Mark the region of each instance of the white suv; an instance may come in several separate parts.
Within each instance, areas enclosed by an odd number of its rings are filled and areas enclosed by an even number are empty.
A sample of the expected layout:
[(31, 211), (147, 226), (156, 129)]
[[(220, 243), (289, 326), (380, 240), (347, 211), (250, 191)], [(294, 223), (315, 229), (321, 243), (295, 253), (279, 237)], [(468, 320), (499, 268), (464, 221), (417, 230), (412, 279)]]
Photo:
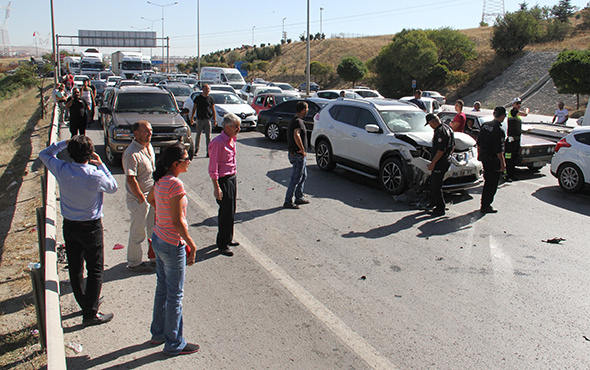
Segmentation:
[[(337, 164), (347, 169), (372, 178), (378, 178), (382, 187), (390, 194), (401, 194), (409, 187), (418, 190), (422, 190), (430, 173), (427, 168), (430, 162), (433, 131), (429, 126), (425, 126), (425, 113), (415, 106), (394, 100), (373, 100), (340, 98), (327, 104), (314, 118), (314, 128), (310, 142), (315, 146), (317, 164), (321, 170), (332, 171)], [(450, 169), (446, 172), (443, 189), (462, 189), (474, 186), (481, 182), (482, 166), (477, 159), (475, 141), (469, 135), (462, 133), (455, 133), (455, 148)]]

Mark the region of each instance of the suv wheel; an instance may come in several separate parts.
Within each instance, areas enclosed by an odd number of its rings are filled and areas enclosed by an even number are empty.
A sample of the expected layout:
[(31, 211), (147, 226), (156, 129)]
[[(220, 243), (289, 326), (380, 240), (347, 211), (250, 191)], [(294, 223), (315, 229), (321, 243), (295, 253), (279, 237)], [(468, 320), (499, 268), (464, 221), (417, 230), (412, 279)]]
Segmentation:
[(404, 170), (401, 163), (399, 159), (394, 157), (390, 157), (385, 160), (381, 166), (379, 176), (380, 183), (384, 190), (390, 194), (397, 195), (401, 194), (405, 190), (406, 186), (406, 178)]
[(265, 129), (265, 135), (269, 140), (273, 141), (277, 141), (280, 139), (281, 135), (280, 126), (279, 128), (278, 124), (273, 122), (268, 124)]
[(319, 168), (324, 171), (329, 172), (335, 168), (336, 164), (333, 157), (330, 144), (325, 140), (321, 140), (316, 146), (316, 161)]
[(584, 183), (584, 178), (582, 173), (580, 169), (575, 165), (570, 163), (566, 163), (561, 166), (558, 171), (557, 175), (559, 184), (562, 190), (569, 193), (576, 193), (582, 190)]
[(108, 165), (113, 166), (117, 166), (120, 164), (121, 158), (120, 156), (114, 153), (113, 152), (109, 144), (108, 139), (105, 143), (105, 150), (106, 158), (105, 158)]

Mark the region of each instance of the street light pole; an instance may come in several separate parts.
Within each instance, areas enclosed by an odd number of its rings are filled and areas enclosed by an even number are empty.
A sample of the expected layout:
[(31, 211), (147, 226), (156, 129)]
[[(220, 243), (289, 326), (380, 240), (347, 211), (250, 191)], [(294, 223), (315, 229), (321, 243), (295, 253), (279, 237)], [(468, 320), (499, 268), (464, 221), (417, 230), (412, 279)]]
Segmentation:
[(253, 26), (252, 29), (252, 45), (254, 48), (254, 30), (256, 26)]
[(320, 7), (320, 35), (324, 34), (323, 33), (322, 28), (322, 16), (324, 8), (322, 7)]
[[(153, 5), (161, 7), (162, 13), (162, 62), (164, 63), (165, 56), (164, 35), (164, 8), (170, 6), (172, 6), (178, 4), (177, 0), (176, 2), (164, 5), (159, 4), (151, 2), (152, 1), (147, 1), (147, 3)], [(169, 72), (169, 66), (166, 66), (166, 72)]]
[[(154, 22), (158, 21), (162, 21), (164, 19), (149, 19), (142, 16), (141, 19), (152, 22), (151, 23), (151, 27), (150, 30), (153, 31), (154, 31)], [(153, 49), (154, 48), (150, 47), (150, 58), (152, 58), (153, 54)]]
[(282, 39), (286, 41), (286, 35), (284, 30), (284, 26), (285, 20), (288, 18), (284, 17), (286, 18), (283, 18), (282, 23)]
[(311, 1), (307, 0), (307, 50), (306, 71), (306, 93), (309, 97), (310, 93), (310, 2)]
[(197, 0), (197, 57), (198, 61), (197, 72), (198, 79), (200, 79), (200, 2), (201, 1)]

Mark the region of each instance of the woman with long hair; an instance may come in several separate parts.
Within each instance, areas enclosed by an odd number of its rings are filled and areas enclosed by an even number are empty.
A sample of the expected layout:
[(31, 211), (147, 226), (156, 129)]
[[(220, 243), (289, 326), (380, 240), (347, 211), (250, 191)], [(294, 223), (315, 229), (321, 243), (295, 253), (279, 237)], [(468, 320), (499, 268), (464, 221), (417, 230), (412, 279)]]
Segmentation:
[[(155, 184), (148, 196), (148, 202), (156, 208), (156, 220), (152, 237), (152, 246), (156, 256), (156, 267), (157, 283), (154, 303), (153, 320), (151, 326), (152, 337), (150, 342), (155, 345), (165, 343), (163, 351), (169, 355), (189, 354), (197, 352), (199, 348), (198, 344), (187, 343), (183, 336), (182, 299), (186, 265), (191, 265), (195, 263), (196, 246), (189, 233), (186, 218), (186, 207), (188, 202), (182, 181), (177, 177), (180, 173), (187, 172), (190, 161), (188, 153), (180, 142), (169, 147), (165, 148), (153, 174)], [(190, 252), (186, 252), (190, 247)]]

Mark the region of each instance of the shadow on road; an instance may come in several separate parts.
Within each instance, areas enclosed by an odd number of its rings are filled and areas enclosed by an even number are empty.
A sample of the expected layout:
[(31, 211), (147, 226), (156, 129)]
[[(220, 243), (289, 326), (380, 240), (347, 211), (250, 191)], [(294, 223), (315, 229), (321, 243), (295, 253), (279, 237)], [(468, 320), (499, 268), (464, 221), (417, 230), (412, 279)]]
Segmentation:
[(466, 214), (451, 218), (445, 217), (435, 218), (430, 221), (424, 223), (417, 228), (422, 232), (416, 237), (424, 238), (436, 235), (445, 235), (471, 228), (471, 225), (484, 216), (478, 209)]
[(575, 194), (566, 193), (557, 185), (555, 186), (545, 187), (537, 189), (532, 195), (534, 197), (544, 202), (555, 206), (564, 209), (584, 215), (590, 216), (590, 187), (587, 186), (583, 192)]
[(108, 362), (114, 361), (123, 356), (131, 355), (137, 352), (154, 348), (148, 341), (143, 343), (129, 346), (118, 350), (95, 358), (90, 358), (88, 355), (76, 357), (67, 357), (67, 368), (76, 369), (99, 368), (104, 369), (127, 368), (125, 369), (136, 368), (155, 362), (171, 358), (160, 351), (141, 357), (134, 358), (127, 362), (110, 366), (105, 366)]

